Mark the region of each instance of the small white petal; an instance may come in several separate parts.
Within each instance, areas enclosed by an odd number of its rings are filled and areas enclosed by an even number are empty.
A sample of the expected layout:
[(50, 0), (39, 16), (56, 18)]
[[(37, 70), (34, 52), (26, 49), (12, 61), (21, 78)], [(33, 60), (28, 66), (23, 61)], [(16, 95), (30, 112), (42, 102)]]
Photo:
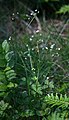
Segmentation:
[(12, 15), (14, 16), (16, 14), (13, 13)]
[(39, 30), (36, 30), (36, 33), (39, 33)]
[(46, 50), (48, 50), (48, 47), (45, 47)]
[(27, 59), (25, 56), (25, 61)]
[(60, 48), (57, 49), (60, 50)]
[(54, 44), (53, 43), (50, 47), (52, 50), (55, 45), (56, 44)]
[(20, 12), (17, 12), (17, 16), (19, 13)]
[(28, 17), (28, 14), (26, 14), (26, 17)]
[(14, 19), (15, 18), (12, 18), (12, 22)]
[(32, 41), (32, 38), (30, 38), (30, 41)]
[(32, 17), (33, 13), (33, 12), (31, 12), (30, 14)]
[(49, 78), (50, 77), (47, 77), (47, 81)]
[(11, 40), (11, 36), (10, 35), (9, 40)]
[(30, 20), (30, 18), (27, 19)]
[(35, 9), (35, 12), (37, 12), (37, 9)]
[(28, 47), (28, 43), (26, 46)]
[(33, 38), (34, 36), (35, 35), (30, 36)]
[(32, 48), (32, 52), (34, 49), (35, 48)]

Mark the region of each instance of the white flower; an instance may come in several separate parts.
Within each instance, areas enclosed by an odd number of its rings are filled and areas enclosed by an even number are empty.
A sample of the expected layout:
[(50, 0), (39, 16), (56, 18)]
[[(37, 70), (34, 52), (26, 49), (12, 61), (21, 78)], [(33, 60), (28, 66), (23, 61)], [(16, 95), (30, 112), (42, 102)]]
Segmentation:
[(28, 17), (28, 14), (26, 14), (26, 17)]
[(47, 81), (49, 78), (50, 77), (47, 77)]
[(57, 50), (60, 50), (60, 48), (57, 48)]
[(30, 38), (30, 41), (32, 41), (32, 38)]
[(26, 55), (29, 57), (30, 57), (30, 54)]
[(33, 38), (34, 36), (35, 35), (30, 36)]
[(59, 56), (59, 53), (56, 53), (57, 56)]
[(35, 71), (35, 68), (32, 68), (32, 71)]
[(28, 47), (28, 43), (26, 46)]
[(28, 17), (28, 20), (30, 20), (30, 17)]
[(16, 14), (13, 13), (12, 15), (14, 16)]
[(48, 47), (45, 47), (46, 50), (48, 50)]
[(36, 33), (39, 33), (39, 30), (36, 30)]
[(11, 36), (10, 35), (9, 40), (11, 40)]
[(25, 61), (27, 59), (25, 56)]
[(52, 54), (52, 57), (54, 57), (54, 54)]
[(48, 95), (47, 93), (48, 97), (50, 97), (49, 93)]
[(17, 12), (17, 16), (19, 13), (20, 12)]
[(32, 52), (34, 49), (35, 48), (32, 48)]
[(35, 9), (35, 12), (37, 12), (37, 9)]
[(39, 14), (39, 11), (38, 12)]
[(53, 43), (50, 47), (52, 50), (55, 45), (56, 44), (54, 44)]
[(40, 41), (43, 42), (43, 39)]
[(33, 13), (33, 12), (31, 12), (30, 14), (32, 17)]
[(14, 19), (15, 18), (12, 18), (12, 22)]

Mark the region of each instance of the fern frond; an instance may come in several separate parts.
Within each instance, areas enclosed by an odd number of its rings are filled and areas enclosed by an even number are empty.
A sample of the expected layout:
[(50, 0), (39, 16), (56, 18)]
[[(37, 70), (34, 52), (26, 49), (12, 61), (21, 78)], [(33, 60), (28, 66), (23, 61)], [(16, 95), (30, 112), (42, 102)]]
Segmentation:
[(63, 5), (57, 13), (62, 14), (63, 13), (64, 14), (68, 12), (69, 14), (69, 5), (64, 5), (64, 7)]
[(60, 117), (60, 114), (55, 112), (51, 114), (52, 115), (48, 117), (48, 120), (64, 120), (64, 117)]
[(61, 93), (60, 97), (58, 97), (57, 92), (55, 96), (54, 96), (52, 92), (51, 94), (46, 96), (45, 98), (45, 102), (50, 105), (52, 106), (50, 107), (52, 107), (56, 106), (60, 108), (65, 108), (66, 110), (69, 106), (69, 97), (67, 97), (66, 93), (63, 97)]

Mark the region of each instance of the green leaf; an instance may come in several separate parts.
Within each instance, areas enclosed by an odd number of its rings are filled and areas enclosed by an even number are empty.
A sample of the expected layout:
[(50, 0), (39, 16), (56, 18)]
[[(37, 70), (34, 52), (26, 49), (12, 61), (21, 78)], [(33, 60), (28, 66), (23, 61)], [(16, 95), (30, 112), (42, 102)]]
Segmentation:
[(36, 91), (36, 85), (35, 84), (31, 84), (33, 85), (31, 86), (34, 91)]
[(2, 44), (2, 46), (3, 50), (7, 53), (9, 50), (9, 45), (6, 39)]
[(6, 71), (4, 72), (8, 71), (12, 69), (10, 67), (6, 67), (4, 71)]
[(15, 52), (12, 51), (8, 52), (5, 56), (6, 61), (7, 59), (7, 66), (10, 66), (11, 68), (14, 67), (14, 53)]
[(11, 71), (8, 71), (5, 73), (7, 78), (11, 79), (12, 78), (16, 78), (16, 72), (15, 74), (14, 70), (9, 70)]
[(64, 7), (63, 5), (57, 13), (61, 14), (61, 13), (65, 14), (65, 13), (69, 12), (69, 5), (64, 5)]
[(5, 59), (8, 61), (10, 61), (14, 55), (14, 53), (15, 52), (11, 51), (9, 52), (5, 55)]
[(7, 86), (9, 88), (17, 87), (18, 85), (14, 83), (10, 82)]
[(49, 86), (51, 89), (54, 88), (54, 85), (52, 81), (50, 83), (49, 81)]
[(15, 87), (14, 86), (14, 85), (11, 81), (7, 86), (9, 88)]
[(5, 59), (3, 60), (0, 59), (0, 67), (5, 67), (6, 65), (6, 60)]
[(2, 50), (2, 45), (0, 43), (0, 53), (2, 53), (3, 49)]
[(0, 90), (0, 97), (6, 96), (5, 95), (6, 93), (5, 92), (1, 92)]
[(1, 116), (9, 104), (4, 102), (2, 99), (0, 102), (0, 114)]
[(2, 53), (0, 53), (0, 60), (4, 60), (5, 58), (4, 54)]
[(7, 87), (6, 85), (2, 83), (2, 85), (0, 82), (0, 91), (4, 91), (8, 88)]
[(0, 81), (7, 79), (5, 77), (5, 76), (4, 72), (0, 71)]
[(27, 82), (25, 77), (21, 78), (21, 80), (20, 85), (25, 86), (26, 86)]

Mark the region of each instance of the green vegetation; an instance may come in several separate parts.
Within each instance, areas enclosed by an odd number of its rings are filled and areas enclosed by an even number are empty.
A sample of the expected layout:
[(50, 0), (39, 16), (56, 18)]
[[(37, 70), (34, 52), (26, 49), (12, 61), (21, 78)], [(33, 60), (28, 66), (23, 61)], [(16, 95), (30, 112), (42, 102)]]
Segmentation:
[(69, 80), (68, 72), (69, 68), (68, 64), (69, 60), (68, 55), (69, 57), (69, 50), (68, 52), (69, 47), (69, 43), (68, 39), (63, 41), (63, 39), (59, 38), (59, 41), (53, 40), (50, 36), (46, 36), (40, 33), (39, 35), (39, 33), (35, 35), (30, 37), (30, 38), (26, 36), (20, 40), (18, 42), (15, 38), (15, 41), (11, 40), (9, 44), (6, 40), (2, 43), (0, 55), (4, 56), (0, 58), (1, 63), (0, 61), (0, 99), (0, 114), (0, 118), (1, 120), (6, 119), (10, 120), (29, 119), (33, 120), (37, 119), (37, 120), (42, 118), (43, 120), (45, 119), (50, 120), (50, 116), (54, 120), (59, 118), (59, 120), (64, 120), (69, 118), (69, 99), (68, 92), (69, 84), (68, 80)]
[[(0, 120), (69, 120), (69, 33), (69, 29), (66, 29), (69, 23), (68, 15), (69, 11), (69, 5), (67, 5), (68, 2), (64, 0), (63, 1), (59, 0), (37, 0), (36, 2), (32, 0), (28, 1), (28, 0), (24, 1), (24, 3), (20, 0), (10, 0), (8, 3), (8, 0), (0, 0), (1, 5), (0, 10), (0, 14), (0, 24), (1, 22), (0, 31), (1, 32), (0, 37), (1, 41), (0, 42)], [(49, 13), (48, 20), (47, 22), (44, 5), (48, 7), (49, 12), (50, 12), (49, 8), (55, 12), (55, 18), (57, 18), (56, 15), (60, 18), (59, 14), (63, 14), (60, 21), (58, 19), (56, 20), (52, 20), (53, 17), (52, 17), (51, 18)], [(56, 10), (55, 7), (55, 2), (56, 4)], [(42, 13), (44, 15), (41, 17)], [(1, 8), (4, 6), (4, 9)], [(32, 3), (32, 7), (30, 6)], [(57, 4), (60, 3), (59, 5)], [(36, 5), (36, 10), (35, 8)], [(40, 9), (40, 14), (39, 12)]]

